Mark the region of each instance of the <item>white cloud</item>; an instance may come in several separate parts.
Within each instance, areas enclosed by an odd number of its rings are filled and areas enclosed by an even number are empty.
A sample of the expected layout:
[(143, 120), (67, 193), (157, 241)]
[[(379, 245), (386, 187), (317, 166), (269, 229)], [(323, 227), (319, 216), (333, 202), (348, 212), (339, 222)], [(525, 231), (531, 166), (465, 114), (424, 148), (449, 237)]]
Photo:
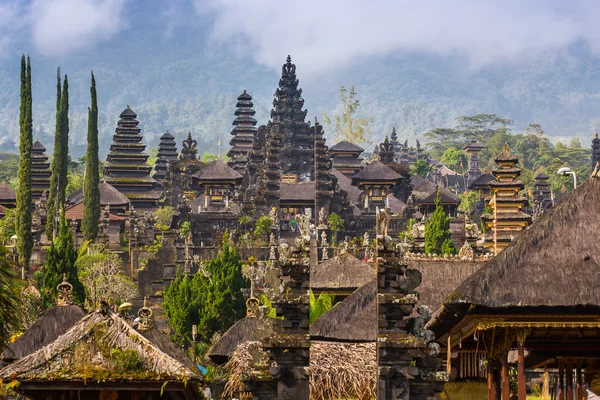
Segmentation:
[(34, 0), (30, 7), (29, 19), (32, 26), (32, 39), (39, 51), (48, 55), (58, 55), (81, 49), (110, 38), (125, 27), (126, 22), (123, 16), (125, 0)]
[(470, 0), (455, 1), (441, 0), (310, 0), (296, 1), (266, 0), (195, 0), (197, 12), (214, 14), (215, 20), (211, 36), (217, 43), (228, 42), (246, 50), (259, 62), (274, 67), (280, 66), (286, 55), (291, 54), (293, 59), (302, 62), (304, 72), (332, 69), (359, 57), (405, 51), (421, 51), (455, 55), (465, 58), (473, 68), (498, 62), (519, 60), (549, 49), (564, 47), (580, 39), (587, 40), (593, 50), (600, 51), (600, 33), (597, 28), (597, 21), (600, 16), (600, 3), (586, 0), (565, 2), (558, 0), (543, 1), (503, 0), (490, 1)]

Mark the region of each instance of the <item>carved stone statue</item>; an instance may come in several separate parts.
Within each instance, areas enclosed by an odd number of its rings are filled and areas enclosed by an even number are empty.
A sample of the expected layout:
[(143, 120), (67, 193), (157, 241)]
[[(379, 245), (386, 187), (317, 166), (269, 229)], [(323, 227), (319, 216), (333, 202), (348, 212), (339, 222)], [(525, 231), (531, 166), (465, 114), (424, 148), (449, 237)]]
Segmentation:
[(270, 250), (269, 260), (273, 261), (277, 260), (276, 253), (276, 246), (272, 246), (271, 245)]
[(461, 260), (473, 260), (474, 258), (474, 252), (469, 242), (465, 241), (464, 245), (460, 248), (458, 255)]
[(365, 232), (363, 236), (363, 239), (362, 243), (364, 247), (369, 247), (370, 237), (368, 232)]
[(321, 234), (321, 246), (324, 247), (328, 247), (327, 236), (327, 234), (325, 230), (323, 230)]
[(269, 217), (271, 220), (273, 226), (278, 226), (278, 222), (277, 211), (275, 207), (272, 207), (269, 213)]
[(384, 238), (388, 236), (388, 228), (390, 220), (390, 216), (384, 209), (380, 209), (377, 206), (376, 213), (376, 230), (377, 238)]
[(321, 207), (319, 211), (319, 228), (325, 229), (327, 227), (327, 223), (325, 215), (325, 211), (323, 207)]

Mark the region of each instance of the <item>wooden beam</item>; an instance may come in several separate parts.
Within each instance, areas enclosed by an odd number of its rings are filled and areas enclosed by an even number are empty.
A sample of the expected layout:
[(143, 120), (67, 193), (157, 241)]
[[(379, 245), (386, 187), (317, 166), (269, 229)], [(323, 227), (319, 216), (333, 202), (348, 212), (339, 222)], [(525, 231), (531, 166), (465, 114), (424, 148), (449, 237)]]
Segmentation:
[(573, 366), (572, 361), (569, 360), (567, 364), (566, 375), (566, 386), (567, 400), (574, 400), (573, 391)]

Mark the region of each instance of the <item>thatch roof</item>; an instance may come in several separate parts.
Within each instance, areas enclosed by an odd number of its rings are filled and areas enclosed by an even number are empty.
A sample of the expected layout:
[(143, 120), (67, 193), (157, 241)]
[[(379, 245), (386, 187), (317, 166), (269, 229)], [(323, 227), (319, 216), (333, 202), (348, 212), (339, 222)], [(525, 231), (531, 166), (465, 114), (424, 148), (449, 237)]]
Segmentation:
[(265, 317), (247, 317), (238, 321), (222, 335), (220, 339), (211, 347), (207, 354), (214, 362), (221, 364), (225, 362), (229, 359), (240, 344), (251, 341), (261, 341), (271, 336), (279, 328), (281, 321), (276, 319)]
[[(65, 218), (69, 221), (73, 220), (80, 221), (83, 219), (84, 205), (82, 201), (81, 201), (65, 209)], [(117, 221), (122, 222), (126, 221), (126, 218), (115, 215), (111, 213), (109, 215), (109, 221)]]
[(329, 151), (332, 152), (363, 152), (364, 150), (363, 148), (348, 141), (343, 140), (337, 143), (330, 147)]
[(363, 343), (339, 343), (323, 341), (311, 341), (309, 374), (310, 399), (328, 400), (347, 399), (373, 399), (377, 397), (376, 385), (377, 381), (377, 351), (375, 342)]
[(85, 313), (79, 306), (72, 305), (66, 306), (58, 306), (52, 307), (47, 310), (19, 337), (0, 355), (0, 359), (6, 361), (10, 361), (22, 358), (38, 350), (47, 345), (64, 333), (76, 323), (84, 317)]
[(353, 185), (357, 186), (359, 181), (371, 181), (378, 182), (397, 181), (401, 179), (401, 175), (400, 175), (392, 169), (380, 161), (375, 160), (359, 171), (352, 177), (352, 181)]
[(311, 339), (353, 342), (365, 342), (376, 341), (378, 332), (377, 329), (378, 324), (377, 319), (376, 305), (377, 289), (377, 281), (374, 279), (364, 285), (341, 302), (336, 305), (329, 311), (321, 316), (310, 328)]
[(373, 263), (362, 262), (355, 257), (349, 254), (343, 254), (331, 258), (311, 268), (310, 285), (311, 289), (350, 289), (354, 290), (362, 286), (372, 280), (376, 275), (375, 267)]
[[(151, 342), (130, 326), (117, 314), (109, 310), (107, 305), (103, 304), (99, 309), (87, 315), (50, 344), (0, 370), (0, 378), (7, 382), (15, 379), (20, 382), (84, 382), (88, 380), (106, 382), (182, 382), (197, 379), (197, 375), (180, 362), (161, 351), (159, 347)], [(123, 357), (128, 357), (125, 363)]]
[[(101, 206), (111, 205), (118, 206), (123, 206), (129, 204), (130, 200), (123, 194), (110, 184), (104, 181), (103, 181), (98, 184), (100, 195), (100, 202)], [(71, 194), (67, 199), (67, 203), (75, 204), (83, 201), (83, 190), (79, 189)]]
[(486, 173), (481, 175), (472, 182), (471, 183), (468, 188), (471, 189), (479, 188), (483, 187), (487, 188), (488, 187), (488, 183), (494, 180), (495, 180), (495, 178), (492, 174)]
[(201, 181), (242, 180), (242, 175), (219, 160), (215, 160), (204, 167), (193, 175), (193, 178), (197, 179)]
[(314, 201), (315, 197), (315, 187), (314, 182), (307, 182), (305, 183), (296, 183), (292, 184), (282, 183), (280, 185), (280, 200)]
[(8, 185), (4, 183), (0, 183), (0, 200), (7, 201), (16, 201), (16, 191), (13, 189)]
[(262, 321), (258, 318), (243, 318), (235, 323), (232, 327), (225, 332), (221, 337), (210, 349), (206, 355), (216, 362), (220, 363), (225, 359), (229, 358), (240, 344), (251, 340), (254, 333)]
[[(434, 183), (418, 175), (411, 175), (410, 181), (412, 188), (412, 193), (420, 204), (433, 204), (437, 193), (438, 186)], [(440, 191), (442, 204), (459, 204), (461, 200), (458, 196), (446, 189), (440, 187)]]
[(174, 343), (164, 334), (155, 328), (143, 331), (139, 331), (143, 336), (159, 348), (164, 353), (178, 361), (192, 371), (196, 372), (197, 368), (190, 358)]
[(337, 178), (339, 189), (346, 191), (348, 195), (348, 200), (352, 203), (356, 202), (359, 199), (361, 192), (357, 187), (352, 185), (352, 180), (338, 170), (332, 167), (331, 173)]
[[(600, 223), (600, 179), (590, 177), (585, 183), (564, 197), (562, 201), (548, 212), (538, 219), (506, 248), (458, 286), (445, 302), (444, 309), (461, 304), (467, 306), (473, 304), (487, 308), (517, 308), (522, 309), (563, 307), (600, 306), (600, 256), (596, 237), (589, 231)], [(444, 311), (430, 324), (434, 325), (449, 316), (456, 314), (448, 309), (446, 317)]]

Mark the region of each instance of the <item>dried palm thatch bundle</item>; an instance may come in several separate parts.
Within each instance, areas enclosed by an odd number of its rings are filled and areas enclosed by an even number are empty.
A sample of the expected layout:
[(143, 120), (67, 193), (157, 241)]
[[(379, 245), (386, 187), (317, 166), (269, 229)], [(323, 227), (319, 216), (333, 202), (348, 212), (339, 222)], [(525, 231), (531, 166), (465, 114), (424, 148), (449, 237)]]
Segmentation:
[(235, 397), (235, 395), (243, 390), (243, 381), (256, 379), (261, 374), (268, 375), (268, 365), (269, 359), (262, 346), (262, 343), (257, 341), (247, 341), (238, 345), (228, 361), (225, 365), (225, 369), (229, 374), (229, 379), (225, 386), (223, 398)]
[(377, 375), (376, 342), (358, 343), (341, 343), (335, 342), (313, 341), (311, 345), (310, 356), (310, 376), (309, 380), (310, 388), (310, 398), (327, 400), (342, 399), (376, 399), (376, 379)]

